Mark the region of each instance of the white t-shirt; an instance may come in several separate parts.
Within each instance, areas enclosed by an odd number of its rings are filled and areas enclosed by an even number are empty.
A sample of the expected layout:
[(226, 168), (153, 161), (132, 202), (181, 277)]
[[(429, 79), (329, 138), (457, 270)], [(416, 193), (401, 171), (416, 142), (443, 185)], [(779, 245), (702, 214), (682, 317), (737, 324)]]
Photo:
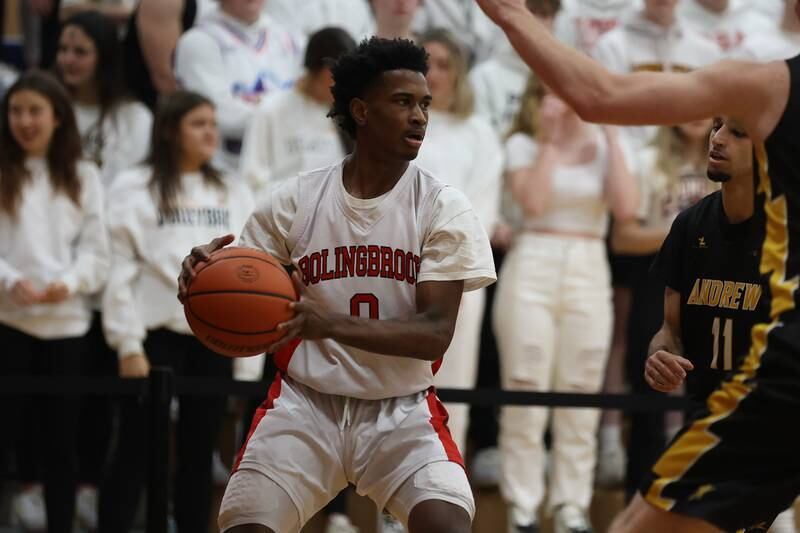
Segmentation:
[(339, 27), (347, 31), (354, 39), (359, 40), (371, 34), (374, 28), (374, 21), (368, 2), (364, 0), (304, 0), (300, 3), (296, 0), (267, 0), (264, 5), (264, 12), (289, 30), (308, 37), (313, 33), (325, 27)]
[(507, 39), (503, 38), (496, 54), (490, 59), (475, 66), (470, 73), (469, 78), (475, 94), (476, 112), (490, 122), (498, 136), (504, 137), (510, 129), (515, 117), (519, 110), (522, 98), (531, 70), (522, 60), (511, 46)]
[(719, 189), (719, 185), (708, 179), (703, 170), (698, 170), (687, 164), (679, 170), (679, 176), (671, 180), (658, 166), (658, 149), (650, 145), (639, 152), (638, 172), (641, 203), (638, 218), (645, 226), (654, 227), (669, 227), (680, 212), (690, 207), (709, 194)]
[(425, 0), (420, 6), (415, 16), (412, 27), (415, 32), (420, 33), (436, 28), (444, 28), (450, 30), (472, 54), (472, 58), (476, 63), (490, 58), (496, 50), (498, 44), (505, 39), (502, 32), (483, 12), (474, 0)]
[(448, 184), (463, 192), (471, 203), (486, 232), (490, 235), (498, 218), (501, 191), (503, 179), (503, 150), (497, 135), (485, 119), (475, 114), (467, 118), (461, 118), (449, 113), (431, 111), (424, 141), (415, 163)]
[(678, 12), (687, 27), (717, 42), (723, 53), (729, 56), (736, 56), (738, 49), (745, 45), (746, 41), (764, 31), (770, 23), (769, 18), (759, 11), (748, 0), (730, 0), (728, 8), (720, 14), (704, 7), (696, 0), (685, 0), (679, 4)]
[[(0, 210), (0, 323), (41, 339), (49, 339), (82, 336), (88, 331), (91, 319), (90, 297), (103, 287), (109, 271), (109, 245), (104, 223), (104, 191), (98, 169), (93, 163), (82, 161), (77, 164), (77, 173), (81, 186), (78, 206), (64, 192), (55, 192), (50, 181), (48, 166), (43, 159), (31, 158), (24, 164), (32, 176), (23, 186), (21, 200), (14, 218)], [(18, 306), (12, 301), (8, 292), (19, 279), (29, 279), (38, 291), (44, 289), (47, 284), (58, 281), (65, 283), (69, 289), (69, 297), (57, 304), (36, 304), (25, 307)]]
[(788, 59), (800, 53), (800, 33), (785, 31), (780, 27), (773, 24), (769, 31), (760, 33), (748, 39), (739, 54), (740, 58), (754, 61), (765, 62)]
[(168, 216), (162, 214), (149, 186), (152, 170), (147, 166), (140, 166), (126, 171), (119, 175), (108, 192), (108, 225), (111, 241), (113, 265), (102, 301), (104, 331), (109, 344), (122, 356), (143, 352), (143, 344), (148, 330), (162, 327), (181, 334), (191, 334), (185, 318), (183, 308), (176, 298), (178, 288), (177, 279), (183, 259), (193, 247), (228, 233), (238, 234), (253, 209), (252, 197), (248, 188), (239, 180), (225, 179), (223, 188), (207, 185), (200, 172), (183, 174), (180, 179), (182, 189), (176, 200), (176, 211)]
[[(626, 73), (641, 71), (664, 71), (685, 72), (695, 70), (721, 59), (722, 51), (716, 43), (686, 27), (680, 20), (668, 28), (664, 28), (646, 20), (640, 10), (626, 17), (620, 26), (602, 36), (595, 47), (593, 54), (595, 58), (613, 72)], [(623, 136), (633, 150), (637, 150), (646, 145), (652, 138), (657, 130), (654, 126), (621, 128)]]
[(217, 162), (227, 171), (233, 173), (238, 171), (242, 137), (249, 122), (258, 106), (258, 101), (267, 94), (290, 89), (301, 73), (301, 46), (295, 36), (264, 15), (253, 24), (246, 25), (220, 10), (216, 10), (209, 13), (179, 39), (175, 53), (175, 76), (183, 87), (204, 94), (214, 102), (217, 109), (216, 114), (222, 140), (221, 156)]
[[(308, 293), (333, 312), (380, 319), (407, 319), (416, 314), (416, 284), (425, 281), (464, 280), (465, 291), (485, 287), (496, 279), (488, 238), (464, 194), (438, 181), (412, 163), (393, 188), (380, 198), (356, 199), (347, 193), (342, 182), (342, 163), (286, 180), (273, 189), (267, 202), (263, 203), (246, 224), (240, 240), (240, 245), (266, 251), (284, 264), (294, 265), (307, 287)], [(364, 399), (380, 399), (407, 395), (424, 390), (432, 384), (435, 364), (415, 359), (377, 354), (341, 344), (331, 339), (301, 341), (295, 350), (275, 355), (276, 364), (296, 380), (320, 392)]]
[(240, 173), (253, 190), (257, 199), (261, 199), (269, 186), (306, 171), (336, 163), (346, 155), (335, 123), (326, 116), (329, 108), (303, 95), (296, 87), (291, 90), (279, 93), (265, 99), (254, 115), (243, 140)]
[[(603, 239), (606, 235), (609, 216), (609, 211), (605, 198), (605, 185), (608, 163), (608, 149), (603, 134), (598, 130), (597, 155), (592, 161), (582, 164), (557, 166), (553, 172), (550, 194), (544, 212), (534, 217), (526, 215), (523, 224), (524, 230), (552, 230), (592, 235)], [(507, 171), (512, 172), (530, 166), (535, 162), (538, 151), (538, 145), (534, 139), (523, 133), (516, 133), (508, 139), (506, 146)]]
[(632, 8), (636, 2), (632, 0), (574, 0), (563, 2), (561, 9), (556, 17), (554, 28), (554, 33), (560, 40), (581, 51), (591, 54), (599, 38), (619, 25), (621, 17)]
[(113, 179), (122, 171), (142, 163), (149, 150), (153, 118), (149, 109), (141, 103), (132, 101), (122, 103), (104, 120), (102, 125), (98, 124), (100, 117), (99, 106), (89, 106), (75, 103), (73, 107), (82, 141), (84, 156), (96, 163), (101, 171), (104, 184), (107, 188)]

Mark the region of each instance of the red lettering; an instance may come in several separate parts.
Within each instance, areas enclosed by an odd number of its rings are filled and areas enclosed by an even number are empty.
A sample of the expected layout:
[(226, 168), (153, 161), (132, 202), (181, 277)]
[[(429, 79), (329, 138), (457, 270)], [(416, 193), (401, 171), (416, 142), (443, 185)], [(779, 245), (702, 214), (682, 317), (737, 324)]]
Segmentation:
[(377, 277), (380, 273), (380, 247), (373, 245), (368, 245), (368, 251), (369, 257), (368, 262), (367, 277)]
[(402, 250), (398, 249), (394, 251), (394, 276), (395, 280), (400, 281), (405, 280), (407, 268), (406, 267), (405, 254)]
[(302, 280), (306, 287), (309, 283), (309, 263), (308, 256), (303, 256), (298, 262), (298, 268), (301, 274)]
[(311, 254), (309, 259), (310, 263), (310, 283), (315, 284), (319, 283), (320, 279), (321, 269), (321, 257), (319, 252), (315, 252)]
[(416, 280), (416, 273), (414, 267), (414, 257), (412, 253), (408, 252), (405, 257), (406, 267), (406, 281), (410, 284), (415, 284)]
[(394, 277), (394, 273), (393, 254), (392, 248), (385, 246), (381, 246), (381, 278), (390, 278)]
[(361, 277), (366, 276), (367, 272), (367, 250), (366, 246), (361, 245), (357, 247), (356, 270), (356, 276)]
[(329, 250), (325, 249), (321, 251), (322, 261), (322, 273), (321, 280), (326, 281), (330, 280), (334, 278), (334, 269), (328, 270), (328, 260)]

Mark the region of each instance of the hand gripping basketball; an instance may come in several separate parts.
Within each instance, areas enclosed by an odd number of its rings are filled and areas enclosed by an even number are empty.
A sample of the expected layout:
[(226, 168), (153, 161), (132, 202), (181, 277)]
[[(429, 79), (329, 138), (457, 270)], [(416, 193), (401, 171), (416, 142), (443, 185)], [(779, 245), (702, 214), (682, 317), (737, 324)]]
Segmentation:
[(283, 337), (267, 349), (267, 353), (276, 353), (294, 339), (299, 338), (312, 340), (330, 337), (334, 318), (324, 305), (309, 294), (296, 270), (291, 276), (291, 280), (299, 300), (288, 305), (294, 313), (294, 317), (287, 321), (278, 324), (277, 329), (285, 333)]
[(179, 287), (178, 298), (181, 303), (185, 302), (188, 285), (193, 280), (196, 275), (196, 269), (200, 263), (208, 262), (212, 253), (232, 243), (235, 239), (234, 235), (228, 234), (216, 238), (207, 244), (194, 247), (182, 262), (182, 270), (178, 277), (178, 285)]
[(296, 290), (282, 264), (264, 251), (240, 247), (224, 247), (230, 240), (225, 236), (205, 246), (195, 248), (185, 261), (180, 281), (184, 286), (180, 295), (188, 324), (198, 340), (217, 353), (230, 357), (245, 357), (263, 353), (287, 334), (287, 328), (278, 328), (279, 324), (290, 321), (295, 315), (290, 305), (296, 301)]

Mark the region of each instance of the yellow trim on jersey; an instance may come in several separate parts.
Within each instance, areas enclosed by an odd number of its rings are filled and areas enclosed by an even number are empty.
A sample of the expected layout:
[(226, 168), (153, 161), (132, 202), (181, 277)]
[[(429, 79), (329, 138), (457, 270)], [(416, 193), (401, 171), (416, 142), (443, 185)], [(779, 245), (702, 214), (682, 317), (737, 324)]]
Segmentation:
[[(652, 469), (659, 476), (651, 485), (645, 497), (654, 506), (668, 511), (675, 505), (675, 500), (663, 497), (662, 492), (667, 485), (681, 478), (692, 465), (719, 442), (719, 438), (708, 430), (711, 425), (731, 415), (740, 403), (752, 390), (750, 379), (756, 374), (761, 362), (761, 358), (767, 347), (768, 332), (780, 325), (781, 314), (794, 308), (794, 294), (800, 284), (797, 278), (786, 280), (786, 262), (788, 255), (787, 205), (785, 196), (773, 198), (772, 183), (769, 172), (766, 150), (762, 143), (755, 147), (759, 176), (759, 192), (765, 193), (766, 235), (763, 243), (760, 270), (761, 274), (768, 274), (771, 295), (770, 322), (755, 325), (751, 331), (752, 341), (750, 351), (740, 366), (736, 375), (721, 385), (707, 400), (709, 415), (697, 421), (674, 442)], [(713, 493), (713, 486), (708, 486), (703, 494)]]

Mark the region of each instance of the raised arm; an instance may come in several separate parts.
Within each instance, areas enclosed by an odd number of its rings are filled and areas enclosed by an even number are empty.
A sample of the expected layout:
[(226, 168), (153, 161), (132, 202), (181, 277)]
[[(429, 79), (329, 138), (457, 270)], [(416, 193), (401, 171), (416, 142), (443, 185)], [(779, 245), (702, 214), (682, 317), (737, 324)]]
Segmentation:
[(136, 14), (135, 29), (138, 33), (139, 40), (143, 57), (151, 77), (153, 84), (159, 93), (164, 94), (171, 93), (177, 89), (177, 84), (173, 71), (173, 56), (177, 43), (182, 31), (181, 20), (183, 5), (182, 0), (141, 0)]
[(527, 10), (524, 0), (476, 0), (488, 16), (501, 27), (521, 57), (549, 87), (563, 98), (585, 120), (602, 123), (632, 125), (653, 124), (669, 125), (720, 115), (736, 117), (755, 141), (763, 141), (776, 126), (788, 99), (789, 89), (789, 69), (781, 62), (764, 64), (726, 61), (689, 73), (653, 73), (613, 74), (592, 59), (560, 42)]

